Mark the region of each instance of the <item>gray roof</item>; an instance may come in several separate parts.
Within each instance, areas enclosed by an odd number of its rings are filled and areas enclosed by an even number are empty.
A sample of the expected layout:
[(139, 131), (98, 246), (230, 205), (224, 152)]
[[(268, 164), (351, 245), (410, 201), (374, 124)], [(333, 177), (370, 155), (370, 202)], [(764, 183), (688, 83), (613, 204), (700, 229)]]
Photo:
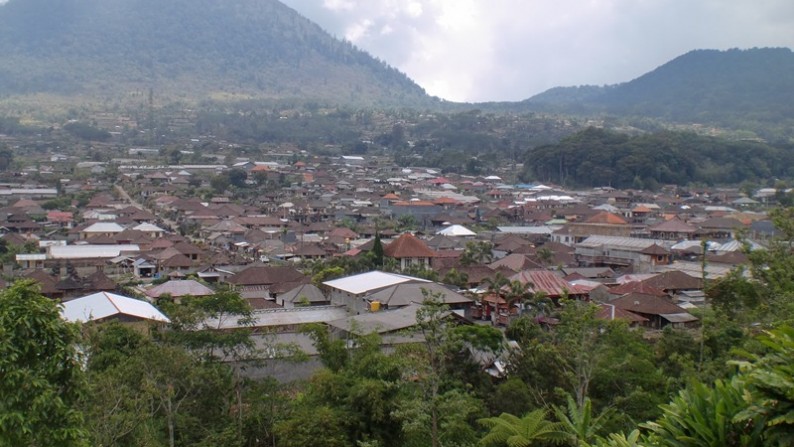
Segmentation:
[[(309, 307), (299, 307), (284, 309), (266, 309), (255, 311), (253, 315), (253, 327), (259, 328), (266, 327), (292, 326), (313, 323), (322, 323), (340, 319), (348, 315), (345, 306), (311, 306)], [(220, 322), (220, 329), (229, 329), (246, 327), (238, 323), (237, 319), (226, 319)], [(218, 320), (209, 320), (204, 323), (209, 327), (218, 327)]]
[(309, 303), (324, 302), (328, 300), (319, 288), (312, 284), (302, 284), (295, 288), (278, 296), (278, 301), (283, 302), (289, 302), (296, 303), (302, 301), (304, 297)]
[(577, 247), (590, 248), (594, 248), (603, 246), (607, 246), (625, 249), (629, 251), (640, 251), (655, 244), (663, 247), (668, 248), (673, 244), (669, 241), (615, 236), (591, 236), (586, 239), (577, 245)]
[(472, 300), (437, 283), (404, 283), (391, 286), (366, 296), (366, 299), (370, 301), (378, 301), (386, 307), (392, 308), (397, 307), (407, 306), (413, 303), (420, 303), (424, 301), (425, 293), (439, 294), (445, 304), (456, 304), (471, 303)]
[(153, 287), (145, 292), (147, 296), (155, 298), (165, 294), (169, 294), (173, 297), (190, 296), (206, 296), (214, 294), (214, 291), (210, 288), (194, 280), (171, 280)]
[(359, 334), (366, 334), (375, 332), (380, 334), (403, 330), (417, 325), (417, 312), (422, 306), (418, 304), (412, 304), (396, 310), (388, 310), (363, 314), (328, 322), (328, 325), (349, 332)]

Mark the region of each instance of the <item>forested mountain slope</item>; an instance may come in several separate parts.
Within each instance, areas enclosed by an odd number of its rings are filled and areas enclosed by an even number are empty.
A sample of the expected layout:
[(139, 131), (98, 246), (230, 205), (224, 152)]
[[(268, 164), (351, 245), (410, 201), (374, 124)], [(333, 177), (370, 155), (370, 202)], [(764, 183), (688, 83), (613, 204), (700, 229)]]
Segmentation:
[(626, 116), (644, 116), (685, 123), (711, 123), (732, 128), (763, 129), (766, 135), (790, 135), (790, 125), (794, 120), (794, 60), (794, 53), (788, 48), (763, 48), (759, 49), (721, 51), (713, 50), (698, 50), (687, 53), (630, 82), (604, 87), (590, 86), (555, 88), (524, 101), (523, 105), (529, 109), (576, 113), (609, 113)]
[(349, 44), (334, 38), (298, 13), (275, 0), (11, 0), (0, 7), (0, 91), (6, 96), (26, 94), (88, 95), (111, 98), (145, 94), (152, 88), (158, 96), (178, 99), (302, 98), (366, 105), (425, 105), (433, 102), (422, 89), (402, 73)]

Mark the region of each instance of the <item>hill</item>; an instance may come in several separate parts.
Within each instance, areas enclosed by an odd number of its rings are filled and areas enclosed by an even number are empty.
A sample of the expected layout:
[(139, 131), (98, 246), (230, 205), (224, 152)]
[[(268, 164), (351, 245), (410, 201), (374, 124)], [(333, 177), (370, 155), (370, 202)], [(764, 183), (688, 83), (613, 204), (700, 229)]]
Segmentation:
[(683, 123), (711, 123), (738, 129), (760, 130), (768, 136), (774, 135), (791, 137), (791, 125), (794, 121), (794, 60), (794, 53), (788, 48), (763, 48), (759, 49), (721, 51), (713, 50), (698, 50), (687, 53), (630, 82), (604, 87), (585, 86), (579, 87), (555, 88), (524, 101), (523, 105), (529, 109), (573, 113), (609, 113), (626, 116), (645, 116)]
[(422, 89), (402, 73), (346, 42), (335, 39), (316, 25), (276, 0), (11, 0), (0, 7), (0, 54), (4, 55), (0, 69), (0, 91), (5, 96), (44, 94), (112, 99), (146, 95), (151, 88), (157, 96), (174, 100), (284, 98), (337, 102), (361, 105), (425, 105), (433, 102)]
[(746, 181), (760, 182), (772, 178), (790, 178), (794, 173), (794, 145), (775, 146), (755, 141), (733, 141), (697, 135), (693, 133), (666, 131), (633, 136), (597, 128), (589, 128), (563, 139), (557, 144), (538, 146), (526, 151), (523, 178), (574, 186), (610, 186), (620, 188), (640, 188), (655, 189), (664, 184), (684, 185), (694, 183), (714, 185), (737, 184)]

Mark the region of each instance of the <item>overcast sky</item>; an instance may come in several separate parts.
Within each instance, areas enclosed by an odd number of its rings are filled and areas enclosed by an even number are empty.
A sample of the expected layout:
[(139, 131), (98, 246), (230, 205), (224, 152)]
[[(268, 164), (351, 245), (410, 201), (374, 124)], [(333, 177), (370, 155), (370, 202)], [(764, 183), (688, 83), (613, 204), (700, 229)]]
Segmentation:
[(601, 85), (629, 81), (690, 50), (765, 47), (794, 47), (794, 1), (790, 0), (280, 0), (337, 37), (344, 38), (407, 74), (430, 94), (454, 101), (522, 100), (552, 87), (591, 84)]

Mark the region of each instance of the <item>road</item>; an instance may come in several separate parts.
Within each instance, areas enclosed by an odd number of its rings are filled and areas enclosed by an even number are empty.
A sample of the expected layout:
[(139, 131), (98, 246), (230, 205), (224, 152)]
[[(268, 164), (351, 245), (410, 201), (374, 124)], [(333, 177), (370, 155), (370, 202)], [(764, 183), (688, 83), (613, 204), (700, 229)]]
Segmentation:
[(133, 199), (123, 187), (123, 186), (119, 184), (115, 184), (114, 186), (120, 197), (125, 201), (136, 207), (149, 212), (157, 216), (158, 220), (164, 222), (173, 232), (177, 231), (179, 227), (177, 223), (163, 216), (159, 213), (154, 210), (148, 208), (136, 200)]

